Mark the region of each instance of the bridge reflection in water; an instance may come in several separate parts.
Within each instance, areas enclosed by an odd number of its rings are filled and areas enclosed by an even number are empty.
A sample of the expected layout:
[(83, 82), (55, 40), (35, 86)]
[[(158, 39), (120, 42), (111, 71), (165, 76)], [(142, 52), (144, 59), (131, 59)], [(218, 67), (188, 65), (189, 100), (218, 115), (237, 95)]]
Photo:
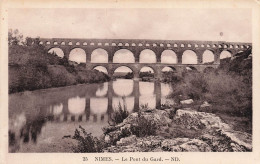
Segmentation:
[(9, 126), (10, 152), (32, 152), (53, 151), (53, 144), (62, 145), (64, 146), (56, 147), (55, 151), (66, 152), (69, 147), (65, 150), (63, 136), (74, 134), (76, 128), (80, 125), (84, 127), (88, 133), (92, 133), (93, 136), (98, 136), (102, 135), (102, 127), (108, 125), (109, 118), (120, 102), (123, 103), (122, 97), (125, 96), (125, 101), (127, 106), (127, 110), (131, 113), (139, 110), (139, 106), (146, 103), (151, 108), (160, 108), (160, 104), (172, 100), (165, 97), (172, 91), (171, 85), (158, 82), (141, 82), (133, 80), (117, 79), (116, 81), (112, 81), (100, 84), (87, 84), (42, 90), (13, 94), (9, 95)]
[[(138, 111), (141, 104), (147, 104), (151, 108), (155, 108), (159, 109), (161, 106), (161, 84), (159, 81), (151, 82), (141, 82), (134, 80), (127, 80), (119, 79), (116, 81), (112, 81), (105, 83), (102, 88), (98, 88), (96, 92), (89, 93), (88, 91), (85, 95), (71, 97), (66, 99), (59, 104), (50, 107), (50, 114), (54, 115), (53, 121), (79, 121), (77, 122), (86, 121), (91, 121), (95, 122), (100, 121), (108, 121), (110, 116), (113, 112), (117, 108), (119, 103), (123, 105), (123, 96), (124, 98), (127, 109), (130, 113)], [(166, 88), (163, 95), (165, 99), (166, 95), (165, 96), (165, 91), (167, 92), (168, 88)], [(168, 86), (162, 84), (164, 88)]]

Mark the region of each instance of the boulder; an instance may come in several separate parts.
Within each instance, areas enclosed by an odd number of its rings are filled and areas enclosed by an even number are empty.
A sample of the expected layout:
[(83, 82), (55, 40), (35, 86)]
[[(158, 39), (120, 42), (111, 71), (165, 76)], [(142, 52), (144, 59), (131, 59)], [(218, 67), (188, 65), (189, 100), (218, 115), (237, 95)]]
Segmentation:
[[(149, 110), (149, 112), (146, 111), (146, 110), (139, 112), (139, 115), (144, 117), (146, 119), (150, 121), (154, 122), (158, 125), (160, 126), (164, 125), (168, 125), (167, 124), (172, 122), (173, 121), (169, 118), (169, 114), (166, 111), (162, 110)], [(133, 113), (129, 115), (123, 122), (125, 124), (134, 124), (136, 123), (139, 116), (138, 117), (138, 113)]]
[(174, 118), (174, 122), (177, 124), (181, 125), (189, 129), (210, 129), (214, 128), (219, 129), (223, 128), (230, 129), (230, 127), (226, 124), (221, 121), (221, 119), (214, 114), (209, 113), (201, 112), (186, 110), (178, 109)]
[(193, 152), (210, 152), (211, 150), (210, 146), (206, 143), (200, 140), (196, 139), (193, 139), (189, 141), (184, 143), (179, 146), (180, 147), (182, 151)]
[(183, 100), (179, 102), (183, 105), (187, 104), (186, 105), (192, 104), (194, 102), (193, 99), (186, 99), (188, 100)]
[(130, 144), (134, 142), (136, 142), (136, 136), (135, 135), (131, 135), (131, 136), (119, 139), (121, 140), (119, 141), (117, 141), (116, 145), (119, 146), (124, 146)]
[(200, 104), (199, 111), (204, 112), (208, 112), (212, 111), (212, 105), (210, 104), (206, 101), (205, 100), (201, 106)]
[(163, 141), (161, 145), (163, 150), (168, 151), (183, 152), (187, 151), (188, 152), (210, 152), (211, 150), (210, 146), (205, 142), (201, 140), (197, 139), (181, 138), (177, 138), (173, 139), (167, 139)]
[(206, 101), (204, 101), (202, 105), (199, 107), (203, 108), (206, 107), (210, 107), (213, 106)]

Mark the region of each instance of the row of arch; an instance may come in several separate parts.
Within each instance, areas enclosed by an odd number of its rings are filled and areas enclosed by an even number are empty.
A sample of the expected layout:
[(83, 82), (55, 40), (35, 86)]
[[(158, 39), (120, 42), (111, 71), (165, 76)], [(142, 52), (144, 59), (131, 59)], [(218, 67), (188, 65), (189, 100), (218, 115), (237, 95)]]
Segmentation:
[[(121, 66), (116, 67), (118, 68), (113, 69), (110, 75), (112, 76), (117, 72), (127, 72), (135, 74), (137, 74), (136, 77), (140, 77), (138, 76), (143, 72), (150, 72), (154, 77), (157, 76), (158, 72), (159, 71), (163, 73), (166, 72), (177, 72), (176, 68), (172, 66), (166, 66), (159, 70), (155, 70), (155, 69), (149, 66), (144, 66), (138, 70), (136, 71), (132, 69), (132, 68), (128, 66), (123, 65)], [(107, 72), (112, 70), (107, 70), (107, 68), (106, 67), (97, 65), (98, 66), (93, 67), (93, 69), (103, 72), (107, 74), (110, 74)], [(198, 71), (195, 67), (191, 66), (186, 66), (184, 69), (184, 70), (189, 71)], [(214, 68), (210, 66), (204, 68), (203, 72), (211, 71), (215, 69)]]
[[(120, 49), (114, 53), (112, 61), (114, 63), (135, 63), (135, 57), (133, 53), (129, 50), (125, 49)], [(93, 63), (108, 63), (109, 59), (109, 56), (107, 51), (103, 49), (99, 48), (94, 50), (91, 54), (90, 62)], [(75, 48), (70, 51), (68, 59), (75, 62), (80, 63), (86, 63), (87, 59), (86, 60), (87, 56), (86, 53), (83, 49), (79, 48)], [(146, 50), (141, 51), (139, 58), (139, 63), (156, 63), (157, 59), (156, 55), (153, 51), (149, 49), (144, 49)], [(176, 53), (172, 50), (164, 50), (161, 54), (161, 63), (170, 63), (174, 64), (178, 63), (178, 58)], [(198, 56), (194, 51), (190, 50), (185, 50), (182, 55), (182, 64), (197, 64), (198, 62)], [(215, 56), (212, 50), (205, 50), (203, 54), (202, 55), (202, 63), (207, 63), (216, 61), (215, 60)], [(64, 53), (62, 49), (58, 48), (52, 48), (48, 51), (51, 53), (54, 53), (60, 57), (64, 57)], [(220, 59), (227, 58), (232, 56), (231, 52), (227, 50), (223, 50), (220, 54)]]
[[(235, 49), (242, 48), (249, 48), (249, 45), (231, 44), (204, 44), (192, 43), (194, 44), (188, 43), (172, 43), (174, 44), (166, 43), (120, 43), (111, 43), (105, 42), (107, 43), (97, 42), (99, 43), (91, 42), (90, 43), (84, 42), (74, 42), (70, 41), (66, 43), (65, 41), (60, 42), (56, 41), (53, 42), (53, 45), (68, 45), (73, 46), (71, 45), (81, 46), (79, 45), (88, 46), (86, 45), (95, 46), (118, 46), (122, 47), (122, 46), (126, 47), (133, 46), (133, 47), (138, 46), (142, 46), (151, 47), (149, 46), (155, 47), (159, 46), (160, 47), (192, 47), (199, 48), (197, 47), (220, 48), (231, 48), (229, 49), (237, 48)], [(39, 44), (44, 45), (42, 44), (51, 45), (51, 42), (49, 41), (40, 41)]]

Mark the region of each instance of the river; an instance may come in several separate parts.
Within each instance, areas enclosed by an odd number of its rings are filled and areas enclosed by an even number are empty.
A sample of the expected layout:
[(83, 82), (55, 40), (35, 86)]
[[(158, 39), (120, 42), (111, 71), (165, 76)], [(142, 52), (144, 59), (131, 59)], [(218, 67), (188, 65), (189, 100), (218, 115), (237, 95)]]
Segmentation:
[(69, 135), (73, 136), (75, 130), (80, 125), (85, 128), (87, 132), (92, 133), (92, 135), (98, 137), (102, 135), (102, 127), (108, 125), (109, 117), (117, 107), (119, 103), (123, 104), (123, 96), (124, 98), (127, 109), (130, 113), (138, 110), (140, 106), (146, 104), (151, 108), (158, 108), (162, 104), (172, 104), (173, 102), (168, 96), (172, 90), (171, 85), (158, 82), (146, 82), (123, 79), (116, 79), (118, 80), (97, 84), (85, 84), (65, 87), (23, 92), (9, 95), (9, 152), (72, 152), (71, 148), (74, 143), (64, 137)]

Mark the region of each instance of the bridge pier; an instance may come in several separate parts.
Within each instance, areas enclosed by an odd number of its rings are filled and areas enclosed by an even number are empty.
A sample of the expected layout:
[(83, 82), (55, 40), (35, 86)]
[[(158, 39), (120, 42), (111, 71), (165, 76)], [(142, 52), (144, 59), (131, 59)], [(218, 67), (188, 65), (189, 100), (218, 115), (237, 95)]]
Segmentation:
[(112, 89), (113, 86), (112, 85), (113, 81), (109, 81), (108, 84), (108, 89), (107, 93), (108, 97), (108, 104), (107, 113), (109, 118), (111, 115), (112, 112), (113, 114), (113, 104), (112, 106), (113, 102), (112, 104), (113, 99), (112, 101), (113, 97), (113, 87)]
[(161, 109), (161, 84), (159, 80), (156, 80), (155, 83), (154, 87), (155, 86), (154, 92), (155, 90), (156, 100), (156, 109)]
[(159, 64), (158, 66), (157, 64), (156, 68), (157, 69), (153, 71), (156, 71), (154, 73), (154, 77), (155, 79), (160, 81), (162, 77), (162, 69)]
[(139, 109), (139, 104), (140, 106), (139, 101), (139, 94), (140, 96), (139, 89), (139, 80), (134, 80), (134, 89), (133, 87), (134, 91), (134, 112), (137, 112)]
[(85, 98), (85, 109), (86, 121), (88, 121), (90, 116), (90, 97), (88, 93), (86, 93)]
[(69, 114), (68, 104), (68, 100), (67, 99), (63, 101), (63, 112), (64, 116), (63, 121), (67, 121), (67, 118)]

